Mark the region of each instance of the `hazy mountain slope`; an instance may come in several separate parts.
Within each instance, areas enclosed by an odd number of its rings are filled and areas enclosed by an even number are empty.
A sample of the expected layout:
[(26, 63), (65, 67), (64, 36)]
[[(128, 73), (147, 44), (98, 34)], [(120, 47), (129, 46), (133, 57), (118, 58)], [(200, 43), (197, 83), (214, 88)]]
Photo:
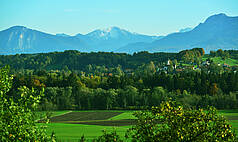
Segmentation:
[(150, 48), (149, 51), (179, 51), (183, 49), (186, 49), (196, 47), (201, 47), (205, 49), (205, 51), (215, 50), (220, 48), (225, 49), (238, 49), (238, 17), (229, 17), (224, 14), (217, 14), (219, 15), (214, 15), (208, 18), (205, 22), (200, 24), (192, 30), (188, 32), (180, 33), (175, 33), (167, 36), (160, 40), (155, 41), (147, 48)]
[(71, 36), (63, 33), (59, 33), (61, 34), (56, 34), (56, 36), (69, 37)]
[(135, 33), (132, 33), (123, 29), (121, 29), (117, 27), (113, 27), (102, 30), (96, 30), (85, 35), (84, 40), (85, 38), (88, 44), (96, 51), (112, 51), (116, 50), (121, 47), (131, 43), (140, 42), (151, 42), (160, 38), (157, 36), (151, 36), (143, 35)]
[(223, 49), (238, 49), (238, 17), (230, 17), (224, 14), (217, 14), (219, 15), (214, 15), (208, 18), (207, 19), (204, 23), (200, 23), (200, 24), (190, 31), (186, 32), (181, 32), (170, 34), (166, 36), (159, 40), (157, 40), (151, 43), (141, 43), (131, 44), (123, 47), (117, 50), (117, 52), (129, 52), (131, 53), (140, 51), (159, 52), (161, 51), (166, 52), (178, 52), (185, 49), (190, 49), (195, 47), (199, 47), (204, 48), (207, 53), (211, 50), (216, 50), (220, 48)]
[(139, 42), (151, 42), (159, 38), (156, 36), (150, 36), (133, 33), (127, 31), (116, 27), (114, 27), (104, 30), (96, 30), (92, 32), (85, 35), (79, 34), (75, 36), (71, 36), (64, 34), (58, 34), (54, 35), (45, 33), (27, 28), (22, 26), (15, 26), (5, 30), (0, 31), (0, 54), (6, 54), (29, 53), (37, 53), (57, 51), (72, 50), (77, 50), (85, 52), (107, 51), (108, 52), (113, 51), (121, 47), (130, 43)]
[(0, 54), (6, 54), (27, 53), (39, 53), (43, 52), (62, 51), (71, 49), (78, 50), (86, 50), (86, 48), (83, 48), (87, 45), (84, 42), (77, 38), (71, 37), (67, 37), (59, 36), (48, 34), (38, 31), (26, 28), (26, 27), (19, 26), (15, 26), (0, 32)]
[(158, 52), (178, 52), (185, 49), (190, 49), (196, 47), (204, 48), (207, 53), (211, 50), (224, 49), (234, 49), (238, 50), (238, 17), (230, 17), (224, 14), (218, 14), (208, 17), (204, 23), (201, 23), (193, 29), (185, 29), (185, 32), (179, 32), (170, 34), (164, 37), (160, 36), (151, 36), (134, 33), (121, 29), (117, 27), (112, 27), (107, 29), (101, 30), (96, 30), (85, 35), (81, 34), (78, 34), (74, 36), (70, 36), (65, 34), (59, 34), (55, 35), (49, 34), (19, 26), (15, 26), (5, 30), (0, 31), (0, 54), (8, 54), (31, 53), (37, 53), (58, 51), (71, 50), (78, 50), (82, 52), (95, 52), (99, 51), (112, 52), (119, 52), (132, 53), (141, 51)]
[(180, 29), (179, 32), (181, 33), (188, 32), (192, 30), (192, 28), (183, 28), (185, 29)]

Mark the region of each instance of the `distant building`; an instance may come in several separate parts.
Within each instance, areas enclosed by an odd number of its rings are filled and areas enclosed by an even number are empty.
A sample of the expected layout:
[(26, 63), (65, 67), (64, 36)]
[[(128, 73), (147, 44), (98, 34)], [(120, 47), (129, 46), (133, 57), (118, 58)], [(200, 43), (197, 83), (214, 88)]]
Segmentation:
[(230, 65), (229, 65), (225, 63), (224, 62), (223, 67), (230, 67)]
[(169, 66), (171, 61), (169, 58), (166, 65)]
[(209, 66), (210, 64), (210, 62), (208, 61), (203, 61), (202, 64), (204, 66)]

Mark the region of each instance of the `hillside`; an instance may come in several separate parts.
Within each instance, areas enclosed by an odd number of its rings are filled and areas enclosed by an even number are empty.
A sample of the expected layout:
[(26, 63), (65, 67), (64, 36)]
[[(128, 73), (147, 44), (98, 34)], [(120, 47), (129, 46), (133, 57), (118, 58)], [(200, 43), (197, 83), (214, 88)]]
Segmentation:
[(45, 33), (40, 31), (30, 29), (26, 27), (20, 26), (15, 26), (5, 30), (0, 31), (0, 54), (5, 55), (11, 54), (30, 53), (44, 53), (57, 51), (72, 50), (77, 50), (83, 52), (90, 52), (105, 51), (110, 52), (115, 50), (125, 45), (137, 42), (150, 42), (163, 37), (157, 36), (150, 36), (134, 33), (115, 27), (110, 28), (102, 30), (98, 29), (85, 35), (79, 34), (74, 36), (70, 36), (65, 34), (58, 34), (54, 35)]
[(117, 50), (117, 51), (122, 52), (129, 52), (131, 53), (139, 51), (143, 51), (143, 50), (151, 52), (178, 52), (185, 49), (190, 49), (195, 47), (204, 48), (205, 51), (208, 52), (212, 50), (222, 49), (224, 50), (233, 49), (237, 50), (238, 48), (238, 17), (230, 17), (224, 14), (217, 14), (219, 15), (214, 15), (207, 18), (205, 22), (200, 24), (190, 31), (186, 32), (182, 32), (170, 34), (167, 36), (159, 40), (153, 41), (155, 42), (144, 44), (146, 43), (134, 44), (128, 45)]

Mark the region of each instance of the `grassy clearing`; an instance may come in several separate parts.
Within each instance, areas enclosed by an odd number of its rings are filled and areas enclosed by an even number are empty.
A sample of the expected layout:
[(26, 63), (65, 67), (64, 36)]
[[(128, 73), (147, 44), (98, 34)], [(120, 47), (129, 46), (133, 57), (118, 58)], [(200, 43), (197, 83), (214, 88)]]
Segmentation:
[[(126, 122), (129, 120), (123, 120), (126, 119), (131, 119), (131, 118), (135, 119), (132, 114), (134, 113), (131, 111), (76, 111), (72, 112), (66, 111), (62, 111), (60, 112), (52, 112), (55, 116), (53, 120), (55, 119), (57, 120), (61, 120), (62, 123), (51, 123), (47, 124), (47, 132), (49, 135), (53, 132), (55, 132), (56, 136), (59, 141), (78, 141), (81, 137), (83, 135), (88, 139), (93, 139), (103, 134), (101, 130), (105, 130), (111, 132), (114, 128), (120, 136), (124, 137), (126, 130), (131, 127), (130, 122)], [(69, 119), (66, 121), (62, 121), (63, 120), (65, 120), (65, 118)], [(68, 124), (70, 123), (79, 123), (77, 124)], [(126, 124), (130, 126), (122, 126)], [(115, 125), (113, 126), (106, 126), (108, 125)], [(119, 128), (115, 126), (120, 125)], [(85, 124), (80, 124), (80, 123), (84, 123)], [(105, 126), (100, 126), (100, 125), (104, 125)], [(40, 124), (38, 125), (42, 125), (44, 124)], [(44, 113), (46, 112), (41, 112)]]
[(221, 114), (228, 115), (238, 113), (238, 110), (219, 110), (218, 112)]
[(128, 128), (132, 127), (130, 126), (123, 126), (119, 127), (105, 126), (89, 125), (77, 124), (71, 124), (55, 123), (51, 123), (46, 126), (48, 126), (47, 131), (49, 135), (53, 132), (55, 132), (57, 139), (63, 141), (76, 141), (80, 139), (83, 134), (87, 139), (93, 139), (103, 134), (102, 131), (103, 130), (109, 131), (113, 131), (113, 129), (115, 129), (119, 135), (123, 137)]
[(36, 116), (36, 120), (38, 120), (44, 118), (47, 113), (50, 113), (51, 117), (62, 115), (71, 112), (68, 110), (64, 110), (62, 111), (37, 111), (35, 112)]
[[(231, 66), (237, 66), (238, 64), (238, 60), (230, 58), (226, 59), (227, 60), (222, 60), (222, 58), (220, 57), (212, 57), (211, 59), (216, 63), (224, 64), (225, 63)], [(205, 56), (201, 59), (204, 61), (209, 58), (206, 56)]]
[(53, 111), (52, 113), (52, 117), (64, 114), (71, 112), (72, 111), (66, 110), (64, 111)]
[(238, 120), (232, 120), (230, 121), (229, 121), (236, 133), (238, 136)]
[(219, 110), (218, 112), (222, 115), (227, 118), (229, 122), (232, 126), (238, 136), (238, 110)]
[(70, 112), (69, 110), (64, 110), (62, 111), (37, 111), (35, 112), (37, 116), (38, 115), (45, 115), (47, 113), (51, 113), (51, 115), (52, 117), (64, 114)]
[(129, 112), (125, 112), (121, 114), (120, 114), (109, 119), (107, 120), (117, 120), (130, 119), (136, 119), (135, 115), (134, 117), (133, 114), (135, 112), (131, 111), (127, 111)]

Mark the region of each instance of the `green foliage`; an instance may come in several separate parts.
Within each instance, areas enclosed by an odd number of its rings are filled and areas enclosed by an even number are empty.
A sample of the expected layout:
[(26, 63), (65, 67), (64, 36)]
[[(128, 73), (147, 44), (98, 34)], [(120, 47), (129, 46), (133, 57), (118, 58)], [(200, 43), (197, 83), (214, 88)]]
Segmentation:
[(106, 130), (103, 130), (103, 135), (99, 136), (98, 138), (93, 140), (93, 142), (123, 142), (123, 141), (120, 137), (116, 132), (115, 130), (111, 132), (107, 133), (109, 132), (106, 132)]
[(219, 74), (223, 72), (223, 70), (222, 66), (218, 66), (216, 63), (212, 62), (209, 67), (209, 69), (211, 72)]
[(229, 58), (229, 52), (228, 51), (224, 51), (221, 49), (216, 50), (218, 51), (210, 51), (210, 55), (213, 57), (220, 57), (224, 60), (228, 58)]
[[(184, 103), (190, 106), (201, 107), (213, 104), (218, 108), (238, 108), (238, 99), (234, 99), (234, 105), (225, 100), (224, 105), (216, 103), (221, 97), (231, 93), (237, 94), (238, 88), (238, 73), (236, 68), (232, 67), (225, 67), (217, 65), (216, 58), (222, 59), (219, 57), (213, 57), (214, 62), (205, 63), (201, 63), (201, 58), (204, 54), (203, 49), (199, 48), (182, 51), (179, 53), (154, 53), (142, 52), (131, 55), (114, 53), (106, 53), (102, 52), (96, 53), (81, 53), (77, 51), (68, 51), (56, 53), (24, 55), (0, 56), (0, 61), (11, 64), (16, 69), (13, 80), (13, 85), (8, 93), (8, 95), (18, 99), (17, 94), (19, 86), (27, 86), (27, 88), (35, 88), (39, 91), (43, 86), (45, 89), (45, 95), (41, 100), (39, 110), (66, 110), (105, 109), (140, 109), (149, 106), (149, 107), (158, 105), (170, 97), (176, 100)], [(193, 65), (196, 63), (195, 67), (200, 67), (195, 71), (191, 68), (177, 65), (182, 64), (179, 59), (185, 57), (194, 61)], [(39, 67), (39, 64), (29, 63), (42, 61), (47, 58), (51, 58), (46, 66)], [(234, 58), (238, 52), (233, 51), (228, 51)], [(186, 89), (188, 96), (180, 96)], [(169, 59), (169, 65), (163, 64)], [(223, 62), (229, 63), (229, 58)], [(202, 99), (207, 97), (209, 101)], [(163, 71), (167, 69), (167, 74)], [(190, 61), (188, 65), (192, 66)], [(195, 100), (194, 98), (200, 98)]]
[(140, 112), (136, 112), (135, 115), (138, 119), (138, 124), (130, 130), (129, 134), (133, 139), (135, 141), (151, 141), (149, 142), (158, 141), (184, 141), (182, 142), (189, 141), (237, 141), (235, 134), (232, 129), (231, 124), (230, 126), (224, 117), (218, 114), (215, 108), (211, 107), (208, 110), (204, 111), (202, 109), (196, 110), (189, 109), (185, 109), (174, 102), (168, 101), (169, 102), (164, 102), (158, 107), (152, 107), (151, 111)]
[(0, 114), (1, 112), (0, 119), (0, 141), (4, 142), (15, 141), (38, 141), (40, 142), (45, 141), (49, 141), (50, 139), (46, 134), (45, 129), (41, 128), (38, 127), (35, 122), (34, 116), (32, 110), (35, 110), (37, 106), (42, 95), (43, 91), (39, 91), (39, 92), (33, 89), (28, 89), (27, 87), (23, 87), (19, 88), (18, 93), (14, 95), (18, 95), (18, 96), (14, 98), (8, 95), (8, 93), (10, 90), (12, 86), (12, 76), (9, 76), (9, 67), (5, 67), (1, 69), (0, 70), (0, 83), (1, 81), (0, 88)]
[[(120, 65), (122, 69), (134, 69), (138, 66), (149, 63), (151, 60), (155, 63), (161, 62), (165, 62), (168, 58), (172, 59), (176, 58), (176, 53), (154, 53), (142, 52), (136, 53), (132, 55), (123, 53), (102, 52), (94, 53), (96, 52), (88, 53), (82, 53), (78, 51), (74, 51), (69, 51), (59, 52), (47, 53), (33, 54), (9, 55), (11, 56), (0, 55), (0, 63), (3, 63), (3, 65), (11, 65), (11, 67), (18, 70), (23, 69), (31, 69), (59, 70), (63, 70), (67, 72), (70, 70), (79, 70), (90, 73), (95, 73), (100, 72), (109, 73), (113, 71), (117, 72), (117, 74), (120, 74)], [(115, 68), (110, 71), (109, 68)]]
[(180, 60), (184, 61), (185, 63), (194, 62), (198, 62), (204, 54), (205, 53), (203, 48), (194, 48), (190, 50), (184, 50), (180, 52), (179, 53), (178, 55)]
[(86, 142), (86, 139), (84, 135), (82, 135), (79, 141), (80, 142)]
[[(235, 96), (238, 89), (238, 72), (228, 71), (222, 71), (222, 67), (212, 63), (209, 67), (211, 72), (207, 72), (203, 71), (199, 72), (184, 72), (173, 74), (167, 74), (163, 72), (156, 72), (146, 76), (142, 71), (142, 75), (133, 75), (125, 74), (121, 75), (103, 76), (93, 75), (87, 76), (76, 73), (66, 74), (62, 72), (53, 75), (49, 71), (46, 76), (28, 75), (22, 75), (16, 74), (13, 80), (14, 84), (9, 94), (15, 98), (18, 91), (13, 91), (26, 84), (29, 89), (37, 85), (32, 85), (31, 80), (38, 79), (40, 84), (45, 84), (45, 96), (42, 97), (39, 110), (74, 110), (97, 109), (139, 109), (146, 106), (154, 106), (159, 105), (162, 101), (166, 101), (170, 97), (174, 99), (190, 106), (201, 107), (212, 105), (219, 109), (236, 108), (238, 107), (238, 101), (236, 98), (231, 100), (237, 105), (231, 104), (227, 96), (232, 92)], [(225, 98), (223, 103), (217, 103), (218, 100), (221, 100), (222, 96)], [(201, 97), (206, 97), (208, 94), (209, 98), (204, 99)], [(188, 96), (182, 95), (184, 91)], [(193, 98), (199, 98), (194, 100)]]

